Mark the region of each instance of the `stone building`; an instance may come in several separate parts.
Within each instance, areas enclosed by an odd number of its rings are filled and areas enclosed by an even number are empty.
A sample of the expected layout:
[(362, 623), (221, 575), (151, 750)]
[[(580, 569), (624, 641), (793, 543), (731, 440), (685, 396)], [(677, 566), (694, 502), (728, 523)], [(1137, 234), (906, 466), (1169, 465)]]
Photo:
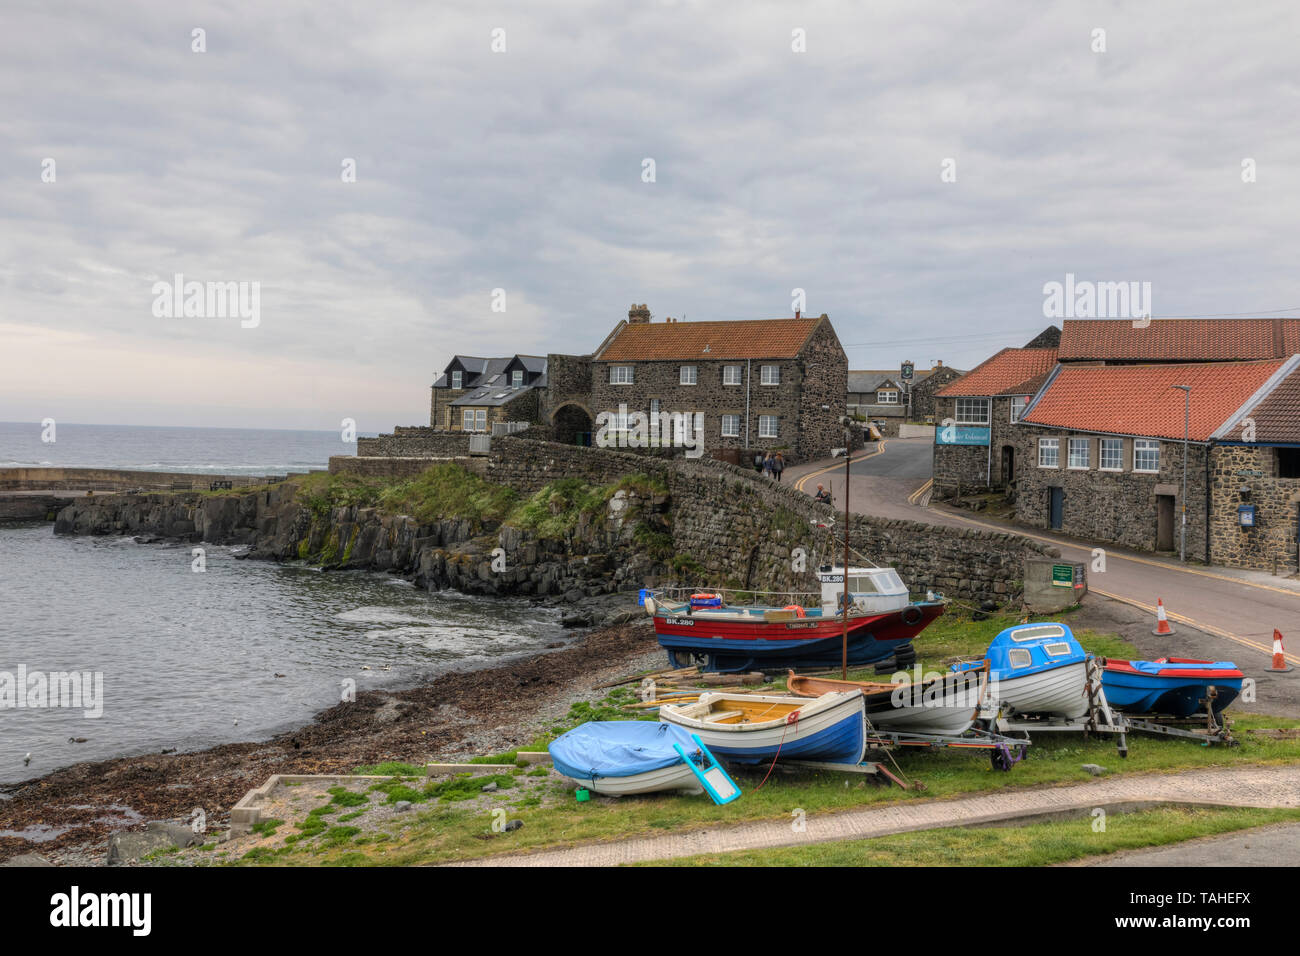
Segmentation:
[(850, 415), (859, 415), (870, 421), (905, 420), (907, 411), (907, 388), (899, 370), (849, 370), (847, 374), (847, 408)]
[(431, 386), (430, 427), (440, 431), (491, 432), (493, 424), (510, 422), (531, 424), (538, 421), (541, 409), (540, 392), (547, 387), (547, 359), (539, 356), (525, 355), (491, 358), (456, 355)]
[(911, 420), (920, 422), (937, 421), (935, 397), (938, 391), (960, 378), (965, 372), (946, 365), (940, 360), (928, 371), (916, 370), (907, 395), (909, 403)]
[[(1210, 532), (1218, 527), (1221, 539), (1233, 538), (1242, 554), (1255, 548), (1227, 530), (1228, 498), (1234, 497), (1242, 479), (1229, 477), (1235, 461), (1260, 461), (1259, 443), (1231, 453), (1214, 439), (1240, 421), (1299, 359), (1246, 362), (1142, 365), (1061, 365), (1053, 371), (1014, 427), (1020, 464), (1016, 484), (1017, 519), (1027, 524), (1092, 540), (1115, 543), (1139, 550), (1179, 551), (1185, 509), (1187, 558), (1223, 563), (1243, 563), (1240, 554), (1231, 560), (1226, 548), (1214, 548)], [(1271, 438), (1289, 434), (1276, 417), (1269, 417)], [(1270, 496), (1269, 525), (1276, 530), (1281, 514)], [(1187, 437), (1186, 499), (1183, 495), (1185, 430)], [(1278, 469), (1270, 458), (1270, 482)], [(1237, 520), (1235, 499), (1231, 505), (1231, 521)], [(1190, 405), (1180, 385), (1191, 389)], [(1294, 541), (1282, 533), (1280, 542)]]
[(569, 441), (600, 431), (618, 447), (647, 447), (636, 441), (637, 412), (651, 422), (650, 447), (681, 447), (683, 436), (677, 429), (699, 427), (704, 455), (738, 460), (753, 450), (780, 450), (788, 462), (828, 456), (832, 448), (845, 446), (841, 417), (846, 414), (847, 359), (828, 316), (736, 321), (652, 322), (648, 308), (635, 305), (590, 356), (547, 356), (550, 379), (543, 411), (557, 441)]
[(934, 394), (935, 441), (933, 459), (934, 496), (949, 496), (969, 490), (1004, 487), (1015, 479), (1018, 467), (1014, 426), (1022, 411), (1056, 363), (1056, 349), (1006, 348)]

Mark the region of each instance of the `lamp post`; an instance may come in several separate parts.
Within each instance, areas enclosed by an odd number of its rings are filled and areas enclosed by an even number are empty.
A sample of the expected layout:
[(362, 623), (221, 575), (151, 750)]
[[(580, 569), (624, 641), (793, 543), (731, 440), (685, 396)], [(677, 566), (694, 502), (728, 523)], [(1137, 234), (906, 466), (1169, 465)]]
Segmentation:
[(1183, 385), (1173, 385), (1172, 388), (1183, 390), (1185, 397), (1185, 430), (1183, 454), (1183, 470), (1181, 516), (1180, 541), (1180, 561), (1185, 563), (1186, 559), (1187, 490), (1187, 477), (1189, 442), (1190, 410), (1190, 397), (1191, 387)]

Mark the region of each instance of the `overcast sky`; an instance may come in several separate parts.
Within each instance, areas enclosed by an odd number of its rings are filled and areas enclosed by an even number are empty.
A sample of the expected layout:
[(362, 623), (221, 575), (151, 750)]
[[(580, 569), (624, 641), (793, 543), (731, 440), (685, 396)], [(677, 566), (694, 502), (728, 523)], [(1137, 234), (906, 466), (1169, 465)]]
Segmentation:
[[(1156, 316), (1298, 310), (1300, 16), (1293, 3), (1143, 3), (707, 2), (334, 3), (6, 2), (0, 39), (0, 420), (335, 429), (348, 416), (365, 432), (427, 422), (429, 382), (453, 353), (591, 352), (634, 302), (647, 302), (656, 318), (739, 319), (791, 315), (792, 289), (805, 289), (808, 313), (829, 315), (855, 368), (895, 367), (902, 359), (967, 367), (1045, 327), (1043, 286), (1072, 272), (1081, 279), (1150, 281)], [(187, 281), (260, 283), (259, 324), (245, 329), (238, 317), (157, 317), (153, 284), (180, 273)], [(1254, 159), (1257, 182), (1242, 182), (1242, 160)], [(205, 30), (206, 52), (192, 52), (194, 28)], [(356, 182), (341, 181), (346, 158), (356, 160)], [(956, 182), (942, 181), (944, 160), (955, 160)], [(491, 310), (496, 288), (505, 290), (506, 311)], [(504, 29), (505, 53), (491, 50), (496, 28)], [(644, 159), (654, 159), (655, 182), (643, 182)]]

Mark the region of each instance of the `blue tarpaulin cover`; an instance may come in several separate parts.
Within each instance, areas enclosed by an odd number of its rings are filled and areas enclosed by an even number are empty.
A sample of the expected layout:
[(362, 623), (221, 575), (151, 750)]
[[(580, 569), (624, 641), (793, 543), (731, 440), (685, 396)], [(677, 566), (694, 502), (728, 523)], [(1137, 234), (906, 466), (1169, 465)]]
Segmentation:
[(573, 778), (624, 777), (665, 768), (682, 761), (672, 745), (679, 742), (688, 754), (695, 754), (698, 750), (688, 731), (675, 725), (645, 721), (612, 721), (608, 722), (588, 722), (567, 732), (548, 746), (556, 771)]

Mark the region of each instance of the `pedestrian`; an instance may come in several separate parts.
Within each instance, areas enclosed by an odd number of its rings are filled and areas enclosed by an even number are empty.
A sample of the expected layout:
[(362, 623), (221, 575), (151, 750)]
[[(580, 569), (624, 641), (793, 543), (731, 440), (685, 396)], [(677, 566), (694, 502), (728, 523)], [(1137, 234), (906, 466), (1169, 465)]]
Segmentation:
[(756, 451), (754, 456), (753, 463), (756, 472), (763, 472), (763, 463), (764, 461), (762, 452)]
[(772, 461), (773, 463), (772, 453), (769, 451), (765, 453), (763, 460), (762, 467), (763, 474), (767, 477), (772, 477)]
[(785, 466), (783, 455), (777, 451), (773, 461), (773, 473), (776, 480), (779, 484), (781, 481), (781, 476)]
[(814, 497), (816, 501), (827, 504), (831, 504), (832, 500), (830, 494), (827, 492), (822, 484), (817, 484), (817, 491)]

